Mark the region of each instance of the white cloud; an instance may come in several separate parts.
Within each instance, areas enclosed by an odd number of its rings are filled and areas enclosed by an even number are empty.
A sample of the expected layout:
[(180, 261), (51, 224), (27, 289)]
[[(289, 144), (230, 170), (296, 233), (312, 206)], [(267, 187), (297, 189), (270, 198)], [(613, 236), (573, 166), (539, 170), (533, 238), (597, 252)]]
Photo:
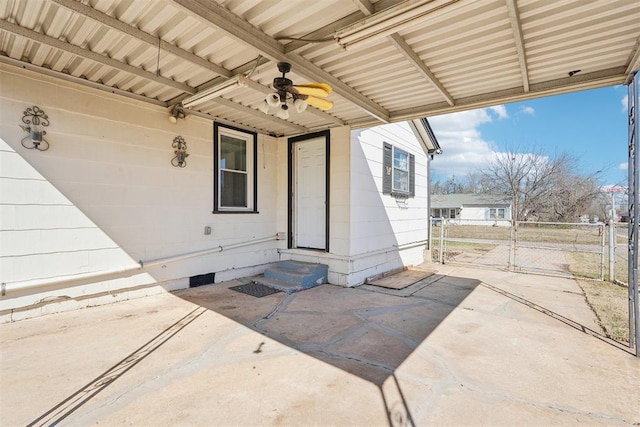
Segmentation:
[(429, 118), (430, 123), (443, 150), (443, 154), (436, 156), (435, 160), (431, 163), (434, 174), (446, 177), (453, 175), (463, 177), (483, 166), (493, 158), (495, 152), (491, 144), (483, 139), (478, 129), (481, 124), (491, 122), (493, 118), (489, 111), (493, 111), (500, 117), (507, 117), (506, 108), (502, 106), (504, 110), (493, 107), (448, 114)]
[(628, 95), (625, 95), (621, 100), (622, 110), (623, 112), (627, 112), (628, 110)]
[(535, 115), (535, 111), (533, 107), (525, 106), (521, 106), (519, 112), (520, 113), (522, 114)]
[(623, 170), (628, 170), (628, 162), (624, 162), (619, 164), (618, 169)]
[(489, 110), (493, 111), (496, 115), (497, 114), (500, 119), (507, 118), (508, 118), (508, 116), (506, 108), (504, 105), (499, 105), (497, 106), (489, 107)]

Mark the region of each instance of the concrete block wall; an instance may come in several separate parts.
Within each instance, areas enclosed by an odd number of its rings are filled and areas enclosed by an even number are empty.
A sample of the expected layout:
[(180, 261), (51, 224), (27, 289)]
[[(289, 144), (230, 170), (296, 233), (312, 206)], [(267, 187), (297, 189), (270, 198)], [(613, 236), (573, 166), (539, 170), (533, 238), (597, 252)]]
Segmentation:
[[(276, 184), (277, 143), (275, 138), (258, 135), (258, 214), (213, 215), (213, 125), (211, 121), (194, 117), (170, 124), (167, 109), (35, 74), (15, 67), (0, 64), (0, 162), (0, 281), (7, 283), (38, 280), (76, 274), (135, 267), (140, 260), (147, 261), (272, 236), (277, 233)], [(277, 260), (276, 240), (251, 246), (154, 267), (129, 277), (70, 286), (60, 285), (27, 295), (10, 293), (0, 298), (0, 315), (14, 308), (37, 304), (46, 299), (74, 300), (95, 293), (108, 292), (114, 294), (123, 289), (160, 285), (167, 289), (186, 287), (190, 276), (215, 272), (217, 281), (254, 274)], [(26, 135), (19, 127), (24, 110), (35, 105), (44, 110), (51, 120), (45, 137), (52, 147), (46, 152), (25, 149), (19, 142)], [(188, 143), (187, 168), (173, 168), (169, 162), (173, 156), (172, 140), (180, 134)], [(204, 226), (212, 227), (211, 235), (204, 235)]]

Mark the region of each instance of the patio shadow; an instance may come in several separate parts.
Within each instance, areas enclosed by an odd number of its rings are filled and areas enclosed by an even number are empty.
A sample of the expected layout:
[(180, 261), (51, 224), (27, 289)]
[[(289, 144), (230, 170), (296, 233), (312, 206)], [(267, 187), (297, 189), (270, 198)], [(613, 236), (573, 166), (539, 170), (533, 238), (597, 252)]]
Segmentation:
[(382, 387), (385, 382), (405, 360), (480, 283), (476, 280), (449, 276), (447, 283), (431, 282), (421, 287), (418, 283), (415, 292), (407, 297), (374, 291), (370, 285), (365, 288), (344, 288), (331, 285), (324, 285), (305, 291), (288, 295), (280, 293), (260, 298), (250, 296), (228, 289), (238, 281), (175, 292), (176, 296), (216, 312), (273, 339)]

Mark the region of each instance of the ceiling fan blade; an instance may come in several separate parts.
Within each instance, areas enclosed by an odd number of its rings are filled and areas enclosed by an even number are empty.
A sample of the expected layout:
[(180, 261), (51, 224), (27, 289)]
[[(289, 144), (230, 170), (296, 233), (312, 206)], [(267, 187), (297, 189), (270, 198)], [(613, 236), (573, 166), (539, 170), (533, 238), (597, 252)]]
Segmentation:
[(316, 88), (320, 88), (324, 90), (328, 93), (332, 93), (332, 89), (330, 85), (326, 83), (319, 83), (314, 82), (310, 83), (306, 83), (297, 86), (305, 87)]
[(323, 98), (327, 97), (332, 92), (332, 88), (328, 84), (324, 83), (310, 83), (306, 84), (298, 85), (293, 86), (298, 90), (300, 94), (313, 96)]
[(322, 110), (328, 110), (332, 108), (333, 106), (333, 102), (325, 99), (319, 98), (312, 96), (308, 96), (306, 100), (308, 104)]

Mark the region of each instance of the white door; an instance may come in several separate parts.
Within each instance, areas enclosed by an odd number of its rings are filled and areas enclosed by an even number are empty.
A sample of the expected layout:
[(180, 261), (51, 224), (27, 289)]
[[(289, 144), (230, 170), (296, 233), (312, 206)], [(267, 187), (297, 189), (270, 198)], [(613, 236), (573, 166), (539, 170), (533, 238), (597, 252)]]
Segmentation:
[(294, 144), (294, 192), (293, 196), (294, 208), (294, 247), (326, 250), (326, 137), (320, 137), (307, 140), (299, 141)]

